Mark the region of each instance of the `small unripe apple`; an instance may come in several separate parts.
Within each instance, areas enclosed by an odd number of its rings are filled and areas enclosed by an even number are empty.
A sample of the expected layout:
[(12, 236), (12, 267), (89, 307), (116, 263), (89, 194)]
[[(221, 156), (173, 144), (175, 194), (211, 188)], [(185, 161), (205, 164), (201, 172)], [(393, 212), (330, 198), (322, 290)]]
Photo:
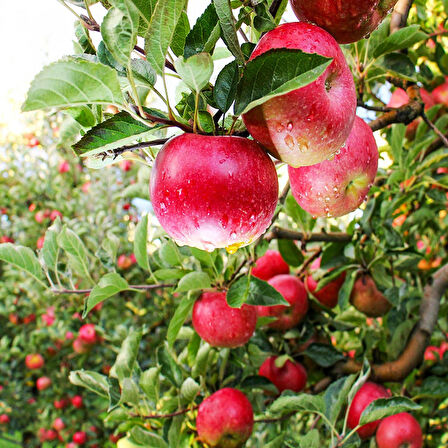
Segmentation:
[(323, 287), (318, 290), (316, 290), (318, 283), (314, 278), (313, 274), (320, 269), (321, 261), (321, 257), (318, 257), (311, 265), (311, 275), (306, 276), (306, 285), (309, 291), (320, 303), (329, 308), (333, 308), (337, 305), (338, 301), (338, 297), (339, 291), (343, 284), (346, 276), (345, 272), (344, 272), (336, 278)]
[(78, 395), (77, 395), (73, 397), (72, 396), (71, 401), (72, 405), (76, 408), (81, 408), (83, 405), (83, 400), (82, 396)]
[(256, 308), (252, 306), (244, 304), (241, 308), (233, 308), (228, 305), (226, 301), (226, 294), (223, 292), (204, 292), (194, 305), (192, 316), (192, 322), (195, 329), (201, 338), (207, 342), (212, 346), (219, 347), (228, 347), (232, 348), (244, 345), (248, 342), (255, 330), (257, 318)]
[(232, 253), (242, 246), (249, 244), (260, 236), (270, 224), (275, 211), (278, 198), (278, 180), (274, 164), (267, 154), (255, 142), (245, 138), (224, 136), (207, 136), (192, 134), (183, 134), (168, 141), (158, 154), (152, 170), (150, 193), (152, 204), (156, 215), (164, 230), (180, 245), (187, 245), (210, 251), (216, 248), (226, 248)]
[(259, 258), (257, 260), (251, 272), (253, 276), (266, 281), (277, 275), (285, 274), (289, 274), (290, 270), (288, 264), (284, 260), (279, 252), (274, 250), (267, 250), (265, 254)]
[(0, 424), (4, 424), (5, 425), (9, 423), (10, 421), (10, 417), (6, 414), (0, 414)]
[(356, 117), (353, 127), (345, 144), (332, 160), (326, 160), (315, 165), (297, 168), (288, 167), (292, 194), (302, 208), (315, 217), (339, 217), (355, 210), (364, 200), (374, 181), (378, 167), (378, 149), (371, 129), (362, 119)]
[(73, 439), (72, 437), (73, 442), (78, 444), (81, 445), (85, 444), (87, 441), (87, 434), (83, 431), (78, 431), (73, 434)]
[(68, 161), (65, 160), (59, 163), (58, 170), (60, 174), (63, 174), (69, 171), (70, 171), (70, 165)]
[(96, 343), (98, 338), (97, 335), (94, 324), (84, 324), (79, 330), (79, 340), (80, 338), (85, 344), (92, 345)]
[(25, 363), (27, 368), (32, 370), (35, 369), (39, 369), (44, 366), (44, 360), (42, 356), (43, 355), (37, 354), (28, 354), (25, 359)]
[(350, 297), (350, 301), (355, 308), (359, 311), (370, 317), (379, 317), (385, 315), (390, 310), (391, 306), (390, 302), (385, 297), (378, 289), (372, 277), (368, 275), (361, 275), (355, 282)]
[(42, 390), (44, 390), (51, 386), (52, 383), (51, 378), (45, 376), (37, 379), (36, 384), (37, 389), (41, 391)]
[[(353, 429), (359, 424), (360, 418), (362, 413), (371, 402), (380, 398), (388, 398), (391, 394), (382, 386), (372, 382), (366, 382), (358, 391), (354, 397), (349, 409), (347, 422), (349, 427)], [(378, 420), (362, 426), (356, 431), (362, 440), (372, 436), (375, 432), (381, 420)]]
[(253, 429), (254, 420), (252, 407), (250, 402), (244, 394), (238, 390), (230, 388), (225, 388), (216, 392), (204, 400), (199, 407), (196, 423), (199, 439), (211, 447), (220, 448), (241, 448), (249, 438)]
[(376, 441), (379, 448), (422, 448), (423, 444), (422, 430), (417, 420), (413, 416), (404, 412), (384, 418), (379, 425), (376, 435)]
[(333, 37), (323, 29), (307, 23), (287, 23), (279, 26), (265, 34), (258, 43), (250, 58), (251, 60), (272, 49), (281, 48), (298, 49), (308, 53), (316, 53), (334, 60), (317, 80), (303, 87), (283, 95), (271, 99), (243, 115), (244, 122), (251, 135), (275, 157), (294, 167), (313, 165), (322, 162), (338, 151), (347, 139), (354, 121), (356, 106), (356, 95), (354, 81), (341, 49)]
[(257, 312), (259, 316), (263, 316), (276, 317), (276, 320), (268, 324), (269, 327), (279, 330), (287, 330), (292, 328), (300, 322), (306, 314), (308, 310), (308, 299), (306, 290), (303, 282), (293, 275), (285, 274), (287, 275), (278, 275), (270, 279), (268, 283), (277, 290), (291, 306), (280, 305), (270, 306), (257, 306)]
[(258, 374), (267, 378), (275, 385), (280, 393), (286, 390), (291, 390), (295, 392), (299, 392), (305, 388), (307, 379), (307, 373), (304, 367), (300, 363), (292, 361), (288, 359), (281, 367), (276, 367), (276, 361), (278, 357), (273, 356), (266, 359), (260, 367)]
[(53, 423), (53, 428), (57, 431), (61, 431), (65, 428), (65, 424), (62, 418), (56, 418)]
[(302, 21), (308, 21), (322, 27), (332, 34), (339, 43), (350, 43), (358, 41), (365, 37), (375, 30), (392, 9), (398, 0), (352, 0), (348, 1), (308, 0), (291, 0), (291, 5), (294, 12), (298, 19)]

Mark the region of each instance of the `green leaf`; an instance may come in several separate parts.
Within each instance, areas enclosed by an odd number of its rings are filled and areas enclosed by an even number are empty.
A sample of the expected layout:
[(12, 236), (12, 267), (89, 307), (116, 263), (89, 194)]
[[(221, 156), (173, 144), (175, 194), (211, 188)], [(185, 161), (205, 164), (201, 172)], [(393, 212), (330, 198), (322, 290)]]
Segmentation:
[(137, 87), (147, 87), (151, 88), (155, 85), (157, 75), (155, 71), (152, 67), (146, 60), (142, 59), (131, 59), (131, 67)]
[(134, 426), (130, 432), (131, 436), (131, 441), (136, 443), (144, 447), (153, 448), (169, 448), (168, 444), (162, 437), (155, 433), (149, 431), (140, 426)]
[(188, 404), (192, 402), (194, 400), (200, 389), (200, 385), (193, 379), (189, 376), (183, 383), (180, 390), (181, 395), (181, 399), (183, 403), (184, 404)]
[(0, 260), (10, 264), (32, 276), (42, 284), (43, 272), (38, 260), (34, 252), (30, 248), (22, 246), (16, 246), (10, 243), (0, 244)]
[(172, 347), (183, 324), (193, 308), (197, 296), (189, 294), (188, 297), (184, 297), (181, 301), (176, 310), (169, 324), (167, 332), (167, 340), (170, 347)]
[(111, 68), (99, 63), (84, 59), (73, 57), (70, 57), (51, 64), (44, 68), (34, 79), (28, 92), (26, 100), (22, 107), (22, 111), (30, 111), (55, 107), (67, 107), (88, 104), (112, 104), (120, 107), (124, 105), (124, 99), (122, 95), (117, 72)]
[(57, 239), (59, 245), (66, 253), (70, 266), (80, 275), (88, 278), (90, 277), (89, 268), (88, 252), (84, 245), (84, 244), (76, 233), (66, 227), (64, 227), (58, 236)]
[(90, 106), (84, 105), (85, 106), (80, 106), (68, 108), (63, 111), (74, 119), (82, 126), (87, 129), (92, 127), (96, 125), (97, 121), (95, 116)]
[(304, 411), (322, 413), (323, 415), (325, 408), (323, 396), (303, 394), (290, 395), (288, 392), (282, 394), (269, 408), (269, 412), (275, 414), (280, 414), (298, 411)]
[(137, 9), (139, 13), (141, 18), (149, 25), (151, 18), (156, 6), (158, 0), (129, 0)]
[(60, 230), (60, 222), (58, 219), (53, 225), (48, 228), (45, 235), (44, 243), (42, 249), (42, 257), (46, 266), (51, 270), (56, 271), (57, 267), (57, 256), (58, 248), (57, 239), (57, 235)]
[(299, 447), (302, 448), (319, 448), (322, 446), (319, 434), (319, 432), (317, 429), (313, 429), (306, 434), (306, 435), (301, 437), (299, 441)]
[(377, 58), (384, 54), (403, 49), (412, 47), (416, 43), (427, 39), (428, 35), (420, 30), (420, 25), (411, 25), (397, 31), (390, 35), (378, 45), (375, 49), (373, 56), (375, 58)]
[(174, 66), (184, 82), (193, 92), (199, 93), (208, 83), (213, 73), (213, 61), (211, 55), (208, 53), (198, 53), (185, 60), (182, 56), (174, 62)]
[(390, 139), (390, 144), (394, 161), (400, 166), (402, 165), (403, 157), (403, 147), (406, 130), (406, 125), (402, 124), (396, 124), (392, 126), (392, 131)]
[(255, 8), (256, 15), (253, 20), (254, 28), (261, 33), (269, 31), (275, 28), (276, 24), (272, 16), (269, 11), (268, 5), (263, 3), (259, 3)]
[(418, 396), (421, 397), (437, 399), (437, 398), (444, 399), (448, 396), (448, 379), (434, 376), (430, 376), (424, 379), (421, 387), (418, 393)]
[(109, 390), (110, 386), (108, 380), (106, 376), (93, 371), (77, 370), (79, 371), (71, 371), (69, 377), (69, 381), (76, 386), (83, 387), (105, 398), (109, 398)]
[(304, 262), (304, 257), (302, 253), (294, 242), (295, 241), (283, 239), (279, 239), (277, 242), (278, 248), (279, 251), (286, 263), (291, 266), (296, 267), (300, 266)]
[(137, 385), (132, 378), (124, 378), (121, 384), (121, 396), (120, 403), (127, 403), (136, 407), (139, 403), (139, 389)]
[(145, 371), (144, 371), (140, 377), (139, 384), (142, 389), (149, 399), (154, 402), (158, 401), (159, 377), (159, 368), (153, 367)]
[(215, 134), (215, 123), (213, 119), (213, 116), (207, 111), (199, 111), (198, 114), (198, 124), (200, 129), (204, 132), (210, 134)]
[(393, 53), (391, 54), (387, 54), (382, 61), (381, 65), (389, 71), (398, 76), (406, 79), (412, 81), (416, 81), (416, 75), (415, 66), (408, 56), (400, 53)]
[(243, 304), (268, 306), (281, 305), (289, 306), (289, 304), (278, 291), (266, 282), (255, 277), (251, 276), (243, 276), (232, 284), (226, 295), (228, 305), (235, 308), (240, 308)]
[(138, 264), (143, 270), (150, 271), (149, 259), (147, 251), (148, 229), (148, 215), (146, 214), (142, 216), (142, 217), (137, 226), (135, 231), (134, 244), (134, 253)]
[(303, 352), (319, 365), (326, 368), (331, 366), (340, 361), (346, 358), (340, 353), (332, 346), (328, 344), (313, 343)]
[(348, 395), (347, 402), (350, 403), (353, 401), (354, 397), (359, 390), (365, 383), (369, 377), (371, 372), (371, 368), (367, 360), (368, 359), (364, 359), (362, 368), (356, 381), (353, 386), (352, 386)]
[(75, 35), (81, 51), (83, 53), (96, 55), (96, 51), (92, 43), (90, 38), (89, 31), (83, 26), (78, 19), (75, 23)]
[(101, 25), (101, 35), (106, 46), (116, 60), (120, 63), (126, 66), (130, 60), (131, 54), (137, 42), (137, 32), (139, 24), (139, 11), (130, 0), (109, 0), (113, 7), (109, 9)]
[(248, 62), (238, 87), (235, 104), (235, 114), (238, 115), (246, 113), (255, 107), (275, 97), (280, 96), (305, 86), (319, 78), (333, 60), (316, 54), (308, 54), (300, 50), (282, 49), (274, 49), (266, 52)]
[(207, 273), (203, 272), (191, 272), (181, 278), (175, 292), (182, 292), (194, 290), (198, 290), (210, 288), (211, 282), (209, 277)]
[(98, 304), (111, 297), (130, 288), (126, 280), (122, 278), (119, 274), (113, 272), (104, 275), (100, 280), (98, 284), (93, 288), (88, 297), (86, 302), (85, 307), (83, 314), (84, 319), (90, 311)]
[(158, 360), (160, 364), (162, 373), (172, 384), (176, 386), (180, 386), (182, 382), (182, 372), (180, 368), (176, 363), (171, 354), (167, 346), (162, 346), (158, 352)]
[(357, 275), (357, 271), (353, 270), (349, 274), (348, 271), (346, 277), (338, 294), (338, 304), (341, 310), (345, 310), (348, 306), (350, 297)]
[(187, 36), (186, 39), (184, 51), (184, 57), (188, 58), (194, 54), (203, 52), (207, 52), (211, 53), (220, 35), (221, 30), (220, 28), (218, 15), (216, 13), (215, 6), (211, 2), (204, 12), (199, 18)]
[(384, 398), (378, 399), (370, 403), (361, 415), (359, 424), (362, 425), (379, 420), (383, 418), (403, 412), (410, 411), (417, 411), (422, 409), (423, 407), (406, 397), (396, 396), (398, 397)]
[(111, 376), (117, 377), (120, 382), (125, 378), (130, 378), (136, 364), (139, 346), (142, 336), (142, 331), (131, 329), (130, 333), (123, 342), (119, 353), (111, 370)]
[(145, 46), (146, 56), (148, 61), (158, 74), (163, 74), (166, 55), (172, 41), (177, 24), (184, 9), (186, 4), (186, 0), (165, 0), (158, 1), (154, 10), (145, 39)]
[(215, 0), (214, 3), (217, 16), (218, 16), (221, 27), (223, 37), (226, 44), (229, 49), (235, 57), (237, 61), (240, 65), (244, 65), (245, 59), (239, 44), (235, 22), (230, 5), (229, 0)]
[(325, 392), (324, 397), (325, 405), (326, 409), (325, 414), (328, 418), (331, 423), (336, 423), (337, 420), (342, 409), (347, 402), (347, 398), (351, 388), (353, 384), (356, 379), (356, 375), (349, 375), (351, 376), (344, 377), (337, 380), (329, 386)]
[(171, 44), (171, 48), (174, 54), (178, 57), (182, 55), (184, 51), (185, 46), (186, 38), (190, 31), (190, 26), (188, 16), (184, 10), (181, 15), (175, 30), (173, 38)]
[(218, 75), (213, 92), (215, 102), (221, 111), (225, 113), (231, 106), (235, 98), (239, 79), (239, 68), (237, 62), (233, 61), (225, 66)]

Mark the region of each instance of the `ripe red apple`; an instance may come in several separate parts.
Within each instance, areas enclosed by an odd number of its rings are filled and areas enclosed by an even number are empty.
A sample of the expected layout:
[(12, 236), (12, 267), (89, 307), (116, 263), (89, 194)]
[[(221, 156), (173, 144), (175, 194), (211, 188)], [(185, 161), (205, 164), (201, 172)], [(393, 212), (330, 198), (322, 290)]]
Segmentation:
[(51, 210), (50, 217), (49, 215), (51, 221), (53, 221), (57, 219), (57, 217), (58, 217), (62, 218), (63, 216), (61, 212), (57, 210), (53, 210), (52, 212)]
[(445, 82), (437, 87), (433, 90), (432, 95), (437, 105), (438, 104), (443, 104), (448, 107), (448, 78), (447, 76)]
[(370, 317), (379, 317), (385, 315), (390, 310), (391, 305), (382, 293), (378, 289), (372, 277), (368, 275), (360, 275), (355, 282), (351, 293), (350, 300), (353, 306), (359, 311)]
[(265, 254), (258, 259), (251, 272), (253, 276), (263, 280), (267, 281), (271, 278), (277, 275), (284, 274), (289, 274), (289, 268), (288, 264), (284, 261), (281, 255), (278, 251), (272, 250), (267, 250)]
[(45, 236), (42, 236), (38, 238), (36, 246), (37, 246), (37, 249), (42, 249), (44, 244)]
[(226, 294), (223, 292), (204, 292), (194, 305), (192, 316), (192, 322), (195, 329), (201, 338), (207, 342), (212, 346), (219, 347), (229, 347), (231, 348), (241, 346), (247, 343), (255, 330), (257, 318), (256, 308), (248, 305), (244, 305), (240, 308), (233, 308), (228, 305), (226, 301)]
[(7, 236), (1, 236), (0, 239), (0, 244), (5, 243), (13, 243), (15, 242), (14, 239), (11, 238)]
[(424, 360), (427, 361), (438, 361), (439, 359), (439, 347), (435, 346), (429, 346), (425, 349), (424, 356)]
[(44, 364), (44, 360), (41, 354), (28, 354), (25, 359), (25, 363), (27, 368), (32, 370), (33, 369), (40, 369)]
[[(382, 386), (372, 382), (366, 382), (358, 391), (354, 397), (349, 409), (347, 424), (352, 430), (358, 425), (362, 413), (369, 404), (373, 401), (380, 398), (388, 398), (391, 394)], [(363, 439), (370, 437), (374, 434), (380, 422), (380, 420), (361, 426), (357, 431), (358, 435)]]
[(69, 171), (70, 171), (70, 165), (68, 161), (65, 160), (59, 163), (58, 170), (60, 174), (63, 174)]
[(267, 282), (278, 291), (291, 306), (280, 305), (272, 306), (257, 306), (257, 312), (259, 316), (277, 317), (276, 320), (268, 324), (269, 327), (279, 330), (286, 330), (292, 328), (298, 324), (306, 314), (308, 310), (308, 299), (306, 290), (303, 282), (293, 275), (277, 275)]
[(0, 424), (8, 424), (10, 421), (10, 417), (6, 414), (0, 414)]
[(387, 417), (380, 422), (376, 435), (376, 441), (379, 448), (421, 448), (423, 444), (422, 430), (417, 420), (413, 416), (408, 413), (403, 412), (398, 414)]
[(65, 424), (63, 420), (60, 418), (56, 418), (53, 423), (53, 428), (57, 431), (61, 431), (65, 428)]
[(221, 448), (241, 448), (249, 438), (252, 432), (254, 422), (252, 406), (250, 402), (244, 394), (238, 390), (230, 388), (225, 388), (216, 392), (204, 400), (199, 407), (196, 423), (199, 439), (212, 447)]
[(369, 126), (357, 116), (354, 125), (345, 144), (332, 160), (326, 160), (316, 165), (296, 168), (289, 167), (288, 171), (291, 184), (291, 191), (300, 206), (314, 216), (319, 217), (342, 216), (353, 211), (362, 203), (375, 179), (378, 167), (378, 151), (374, 136)]
[(35, 321), (36, 319), (36, 315), (33, 313), (31, 313), (23, 318), (23, 323), (25, 324), (29, 324)]
[(126, 204), (123, 204), (122, 208), (124, 209), (122, 210), (128, 211), (130, 209), (131, 205), (130, 203), (125, 203)]
[(266, 359), (260, 367), (258, 374), (267, 378), (275, 385), (280, 393), (286, 390), (291, 390), (295, 392), (299, 392), (305, 388), (307, 379), (307, 373), (304, 367), (299, 362), (293, 362), (288, 359), (283, 365), (282, 367), (277, 367), (275, 362), (277, 358), (275, 355)]
[(45, 437), (47, 441), (52, 441), (57, 439), (58, 438), (58, 434), (55, 430), (51, 429), (47, 429), (49, 430), (46, 430)]
[(367, 36), (377, 28), (394, 6), (397, 0), (362, 0), (340, 1), (316, 0), (291, 0), (292, 9), (299, 20), (313, 23), (325, 29), (334, 36), (339, 43), (350, 43), (358, 41)]
[(40, 390), (44, 390), (51, 386), (52, 383), (51, 378), (45, 376), (37, 379), (36, 384), (37, 389)]
[(45, 212), (43, 211), (38, 211), (37, 213), (36, 211), (35, 218), (36, 222), (41, 223), (44, 221), (45, 217)]
[(160, 223), (167, 233), (180, 245), (187, 245), (210, 251), (216, 248), (226, 247), (232, 254), (240, 247), (250, 243), (261, 235), (271, 223), (278, 197), (278, 180), (274, 164), (267, 154), (254, 142), (246, 138), (222, 136), (207, 136), (192, 134), (183, 134), (168, 141), (158, 154), (152, 170), (150, 194), (155, 213)]
[(95, 344), (98, 340), (97, 335), (94, 324), (84, 324), (79, 330), (79, 339), (86, 344), (91, 345)]
[(83, 406), (83, 400), (82, 396), (78, 395), (75, 396), (71, 398), (71, 402), (74, 407), (79, 409), (80, 408)]
[(9, 320), (11, 324), (16, 325), (20, 324), (19, 323), (20, 319), (17, 313), (10, 313), (8, 317)]
[[(346, 276), (345, 271), (340, 275), (329, 283), (320, 289), (316, 291), (318, 280), (315, 279), (316, 271), (320, 270), (321, 261), (321, 257), (318, 257), (311, 265), (311, 275), (306, 276), (306, 285), (309, 291), (320, 303), (329, 308), (333, 308), (337, 305), (338, 301), (338, 297), (339, 291), (343, 284)], [(319, 274), (316, 278), (320, 278)]]
[(79, 445), (82, 445), (86, 443), (87, 439), (87, 434), (83, 431), (78, 431), (73, 434), (73, 442)]
[(59, 399), (61, 400), (55, 400), (53, 403), (54, 407), (57, 409), (63, 409), (68, 406), (69, 403), (67, 399), (63, 398)]
[(129, 256), (128, 256), (124, 254), (120, 254), (117, 260), (117, 265), (119, 269), (125, 270), (132, 266), (132, 261)]
[(307, 23), (287, 23), (279, 26), (262, 37), (250, 58), (253, 59), (271, 49), (278, 48), (299, 49), (309, 53), (317, 53), (323, 56), (333, 58), (333, 62), (317, 80), (308, 85), (281, 96), (273, 98), (243, 115), (243, 120), (250, 134), (274, 156), (294, 167), (312, 165), (319, 163), (332, 156), (345, 143), (353, 124), (356, 107), (356, 96), (353, 78), (340, 47), (331, 35), (321, 28)]
[(74, 352), (80, 354), (84, 354), (88, 352), (91, 348), (91, 346), (82, 341), (79, 337), (73, 341), (72, 345)]

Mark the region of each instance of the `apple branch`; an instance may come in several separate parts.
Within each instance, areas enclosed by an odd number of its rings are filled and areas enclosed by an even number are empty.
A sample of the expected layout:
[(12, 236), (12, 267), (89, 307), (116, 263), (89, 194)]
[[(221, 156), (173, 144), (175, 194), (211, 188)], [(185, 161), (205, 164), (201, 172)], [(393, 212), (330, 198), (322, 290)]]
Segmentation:
[[(431, 284), (425, 286), (419, 314), (419, 320), (414, 329), (403, 352), (396, 360), (379, 365), (372, 365), (372, 379), (381, 382), (401, 382), (417, 367), (421, 364), (425, 350), (428, 345), (437, 322), (441, 299), (448, 287), (448, 264), (438, 270), (433, 276)], [(334, 373), (339, 374), (349, 374), (359, 372), (363, 368), (361, 364), (349, 358), (348, 360), (336, 365), (334, 369)]]
[(145, 142), (141, 142), (133, 145), (125, 146), (113, 149), (109, 151), (102, 152), (97, 155), (99, 157), (106, 157), (111, 154), (113, 154), (114, 159), (120, 155), (125, 152), (131, 152), (136, 150), (145, 148), (153, 146), (159, 146), (165, 144), (170, 138), (163, 138), (161, 139), (156, 139), (151, 141)]
[(352, 236), (345, 233), (339, 232), (331, 232), (327, 233), (323, 232), (317, 233), (311, 233), (309, 234), (297, 231), (282, 228), (275, 226), (265, 237), (266, 240), (270, 241), (274, 239), (285, 239), (301, 241), (306, 242), (349, 242), (352, 240)]
[[(129, 289), (144, 290), (151, 290), (161, 288), (168, 288), (175, 287), (175, 284), (153, 284), (149, 285), (129, 285), (128, 287)], [(59, 294), (89, 294), (93, 289), (77, 289), (73, 290), (67, 289), (52, 289), (51, 292), (58, 295)]]
[(390, 32), (391, 34), (406, 26), (407, 21), (409, 14), (411, 8), (414, 0), (399, 0), (396, 5), (394, 9), (391, 17), (390, 28)]
[(448, 139), (437, 127), (427, 116), (425, 112), (422, 112), (422, 117), (426, 124), (435, 132), (438, 137), (438, 139), (429, 146), (435, 145), (436, 141), (439, 146), (435, 149), (438, 149), (443, 146), (447, 147), (448, 149)]

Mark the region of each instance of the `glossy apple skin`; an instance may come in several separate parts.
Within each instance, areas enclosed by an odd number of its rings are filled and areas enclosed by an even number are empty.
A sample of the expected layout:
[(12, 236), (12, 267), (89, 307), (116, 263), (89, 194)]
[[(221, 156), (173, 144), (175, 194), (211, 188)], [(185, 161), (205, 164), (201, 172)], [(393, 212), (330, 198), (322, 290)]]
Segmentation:
[(355, 42), (367, 36), (376, 29), (389, 12), (391, 11), (397, 0), (352, 0), (348, 1), (328, 0), (291, 0), (292, 9), (299, 20), (311, 22), (327, 30), (338, 42), (342, 44)]
[(94, 324), (84, 324), (79, 330), (79, 339), (86, 344), (90, 345), (94, 344), (97, 340), (97, 336)]
[(193, 326), (200, 337), (214, 347), (225, 347), (232, 348), (245, 345), (252, 336), (255, 330), (257, 318), (256, 308), (249, 305), (244, 305), (240, 308), (233, 308), (228, 305), (226, 301), (226, 294), (223, 292), (205, 292), (201, 296), (195, 303), (193, 308), (192, 319)]
[(353, 78), (342, 52), (334, 38), (321, 28), (307, 23), (288, 23), (279, 26), (262, 37), (250, 58), (253, 59), (267, 51), (276, 48), (300, 49), (308, 53), (317, 53), (323, 56), (334, 58), (333, 62), (317, 80), (303, 87), (281, 96), (273, 98), (243, 115), (244, 122), (251, 135), (275, 157), (294, 167), (317, 164), (330, 157), (343, 145), (349, 134), (354, 121), (356, 106), (356, 96)]
[(362, 275), (356, 280), (351, 293), (350, 301), (355, 308), (369, 317), (378, 317), (383, 316), (390, 310), (391, 305), (384, 296), (378, 289), (372, 277), (368, 275)]
[(317, 291), (316, 290), (318, 282), (313, 277), (312, 273), (320, 269), (321, 261), (321, 257), (318, 257), (311, 265), (311, 275), (306, 277), (306, 285), (308, 290), (320, 303), (329, 308), (333, 308), (337, 305), (338, 301), (338, 297), (339, 291), (343, 284), (346, 276), (345, 272), (329, 283), (322, 288)]
[(374, 181), (378, 167), (378, 149), (371, 128), (361, 119), (357, 116), (353, 128), (345, 144), (333, 158), (312, 166), (295, 168), (289, 167), (288, 170), (292, 194), (302, 208), (315, 217), (339, 217), (356, 210), (366, 197), (369, 190)]
[(239, 247), (249, 244), (264, 232), (272, 220), (278, 197), (278, 180), (274, 164), (267, 154), (254, 142), (245, 138), (220, 136), (207, 136), (192, 134), (183, 134), (168, 141), (158, 154), (152, 170), (150, 193), (154, 211), (160, 223), (167, 233), (180, 245), (187, 245), (210, 251), (216, 248), (227, 247), (232, 253)]
[(305, 388), (307, 379), (307, 373), (304, 367), (299, 362), (293, 362), (288, 359), (282, 367), (278, 368), (275, 364), (277, 357), (273, 356), (266, 359), (260, 367), (258, 374), (267, 378), (274, 384), (280, 393), (287, 389), (295, 392), (299, 392)]
[(411, 415), (405, 412), (387, 417), (381, 421), (376, 434), (376, 440), (378, 448), (400, 448), (404, 447), (409, 448), (422, 448), (423, 444), (422, 430), (417, 420)]
[(278, 275), (270, 279), (268, 283), (278, 291), (290, 305), (289, 307), (284, 305), (268, 306), (257, 306), (257, 312), (259, 316), (277, 317), (276, 320), (268, 324), (268, 327), (279, 330), (287, 330), (292, 328), (300, 322), (306, 314), (308, 310), (308, 299), (306, 290), (303, 282), (293, 275), (285, 274), (287, 275)]
[[(353, 429), (358, 425), (361, 415), (365, 408), (373, 401), (380, 398), (388, 398), (391, 394), (382, 386), (372, 382), (366, 382), (359, 390), (354, 397), (349, 410), (347, 423), (350, 428)], [(380, 420), (366, 424), (360, 427), (357, 432), (361, 439), (365, 439), (372, 436), (375, 432), (380, 422)]]
[(225, 388), (216, 392), (204, 400), (199, 407), (196, 423), (199, 439), (211, 447), (222, 448), (239, 448), (243, 446), (252, 433), (254, 420), (252, 407), (250, 402), (244, 394), (238, 390), (231, 388)]
[(251, 272), (253, 276), (266, 281), (277, 275), (285, 274), (289, 274), (289, 266), (284, 260), (279, 252), (274, 250), (267, 250), (265, 254), (258, 259), (257, 259), (256, 263)]

